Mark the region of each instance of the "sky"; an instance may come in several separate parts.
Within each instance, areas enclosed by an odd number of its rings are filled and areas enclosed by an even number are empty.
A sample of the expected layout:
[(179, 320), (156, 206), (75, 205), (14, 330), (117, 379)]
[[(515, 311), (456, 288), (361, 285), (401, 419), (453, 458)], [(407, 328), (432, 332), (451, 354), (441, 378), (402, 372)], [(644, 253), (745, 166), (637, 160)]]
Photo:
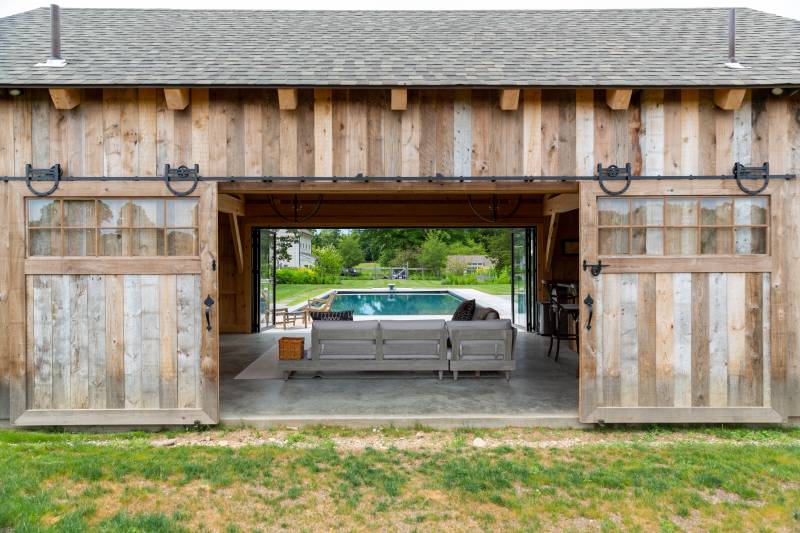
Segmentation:
[[(288, 6), (292, 9), (363, 9), (367, 10), (394, 9), (421, 9), (428, 10), (451, 9), (550, 9), (625, 8), (630, 9), (650, 7), (655, 8), (676, 7), (748, 7), (800, 20), (800, 0), (672, 0), (560, 0), (556, 2), (541, 2), (518, 0), (423, 0), (405, 0), (401, 2), (385, 0), (294, 0), (287, 2), (248, 0), (53, 0), (62, 7), (85, 7), (96, 8), (103, 7), (203, 9), (284, 9)], [(48, 0), (0, 0), (0, 17), (49, 5)]]

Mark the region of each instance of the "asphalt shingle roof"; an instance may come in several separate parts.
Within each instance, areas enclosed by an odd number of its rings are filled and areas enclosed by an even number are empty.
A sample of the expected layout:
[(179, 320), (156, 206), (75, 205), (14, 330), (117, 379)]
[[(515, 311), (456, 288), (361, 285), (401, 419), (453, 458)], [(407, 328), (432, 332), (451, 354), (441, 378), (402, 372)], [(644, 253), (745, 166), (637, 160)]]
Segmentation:
[(727, 9), (535, 11), (254, 11), (95, 9), (62, 9), (62, 48), (67, 67), (34, 67), (49, 54), (49, 8), (42, 8), (0, 19), (0, 85), (96, 85), (341, 86), (629, 86), (652, 87), (661, 86), (800, 85), (800, 21), (748, 9), (737, 9), (737, 60), (750, 68), (743, 70), (727, 69)]

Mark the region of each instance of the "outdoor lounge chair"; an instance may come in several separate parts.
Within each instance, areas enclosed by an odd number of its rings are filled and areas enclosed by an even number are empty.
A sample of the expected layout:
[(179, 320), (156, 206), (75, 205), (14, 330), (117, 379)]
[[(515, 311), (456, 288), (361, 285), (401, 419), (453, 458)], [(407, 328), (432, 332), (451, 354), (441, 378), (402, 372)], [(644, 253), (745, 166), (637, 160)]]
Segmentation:
[(513, 357), (513, 350), (516, 331), (508, 318), (496, 320), (470, 321), (447, 321), (447, 327), (452, 347), (450, 369), (453, 373), (454, 380), (458, 380), (458, 371), (498, 371), (505, 372), (506, 379), (510, 380), (510, 372), (515, 369), (515, 361)]

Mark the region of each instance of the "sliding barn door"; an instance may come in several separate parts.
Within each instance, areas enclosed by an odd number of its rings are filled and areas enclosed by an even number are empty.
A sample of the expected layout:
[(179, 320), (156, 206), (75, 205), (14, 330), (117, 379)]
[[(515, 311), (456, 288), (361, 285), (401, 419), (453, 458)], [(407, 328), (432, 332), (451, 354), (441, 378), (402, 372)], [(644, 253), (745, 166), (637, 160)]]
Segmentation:
[(634, 183), (624, 195), (608, 196), (594, 183), (581, 183), (581, 261), (587, 263), (581, 275), (581, 340), (580, 415), (582, 422), (635, 423), (662, 423), (781, 422), (786, 418), (781, 411), (783, 344), (781, 261), (781, 183), (771, 183), (764, 193), (754, 196), (743, 194), (733, 181), (666, 181)]
[(201, 184), (193, 195), (179, 198), (166, 192), (162, 183), (138, 184), (115, 182), (104, 185), (102, 197), (92, 193), (102, 187), (68, 182), (50, 197), (37, 198), (20, 187), (20, 217), (25, 245), (24, 269), (26, 333), (19, 363), (24, 372), (13, 391), (14, 425), (91, 425), (212, 424), (218, 422), (217, 217), (216, 185)]

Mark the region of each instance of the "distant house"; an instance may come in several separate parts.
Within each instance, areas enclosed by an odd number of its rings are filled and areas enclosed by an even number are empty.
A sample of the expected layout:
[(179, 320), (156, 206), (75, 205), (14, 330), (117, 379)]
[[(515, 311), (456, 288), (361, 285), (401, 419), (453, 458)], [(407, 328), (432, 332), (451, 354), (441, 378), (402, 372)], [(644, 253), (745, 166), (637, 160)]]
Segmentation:
[(473, 273), (480, 268), (491, 268), (493, 265), (492, 261), (485, 255), (447, 255), (447, 269), (451, 270), (459, 268), (463, 268), (465, 273)]
[(279, 230), (277, 233), (277, 239), (286, 238), (292, 238), (293, 242), (287, 251), (290, 256), (289, 261), (281, 260), (277, 261), (278, 267), (309, 267), (315, 265), (316, 259), (312, 253), (312, 243), (313, 231), (307, 229), (291, 230)]

